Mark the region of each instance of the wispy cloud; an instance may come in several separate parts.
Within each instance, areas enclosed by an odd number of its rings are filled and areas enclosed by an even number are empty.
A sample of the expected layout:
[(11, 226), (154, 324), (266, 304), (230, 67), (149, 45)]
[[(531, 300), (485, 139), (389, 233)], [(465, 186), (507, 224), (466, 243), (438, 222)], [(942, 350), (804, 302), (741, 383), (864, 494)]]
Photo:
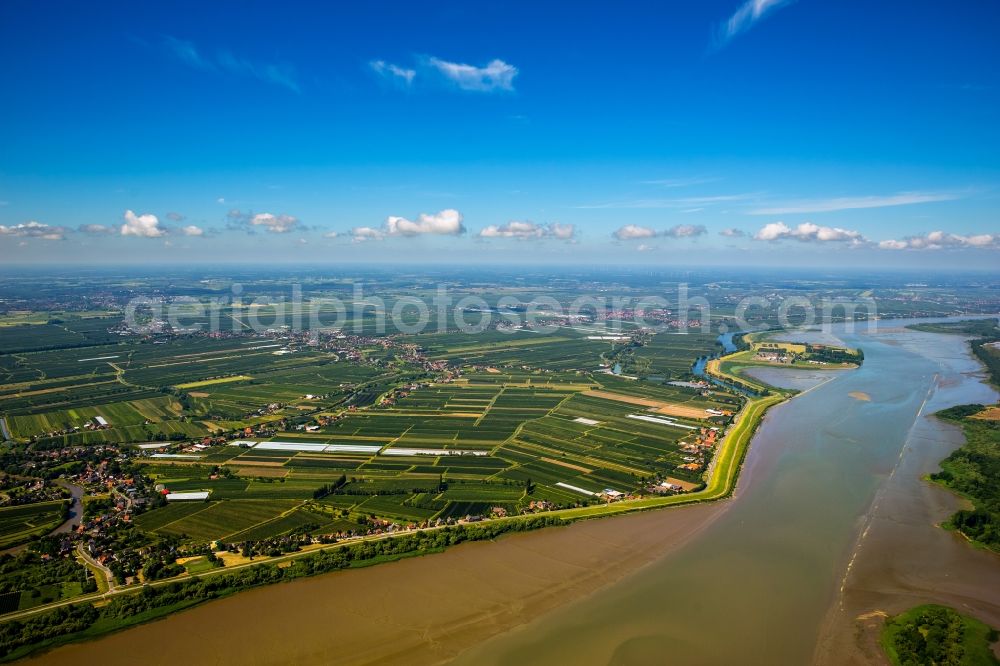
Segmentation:
[(799, 200), (753, 209), (746, 212), (752, 215), (778, 215), (832, 212), (846, 210), (876, 208), (955, 200), (961, 198), (958, 193), (938, 192), (901, 192), (896, 194), (881, 196), (846, 197), (819, 199)]
[(451, 62), (434, 57), (427, 58), (427, 64), (447, 81), (462, 90), (480, 92), (514, 91), (513, 81), (519, 72), (517, 68), (499, 59), (494, 59), (484, 66), (479, 67), (463, 63)]
[(729, 238), (737, 238), (746, 236), (746, 234), (743, 230), (736, 228), (728, 228), (720, 231), (719, 235)]
[(301, 91), (296, 79), (294, 69), (289, 65), (278, 63), (265, 63), (255, 62), (238, 56), (227, 50), (220, 50), (213, 55), (202, 52), (192, 42), (165, 35), (163, 42), (167, 53), (179, 61), (193, 68), (218, 74), (227, 74), (256, 79), (271, 84), (283, 87), (297, 93)]
[(409, 88), (412, 84), (416, 75), (416, 70), (399, 66), (382, 60), (374, 60), (369, 62), (369, 66), (371, 70), (384, 79), (400, 86)]
[(730, 41), (737, 36), (749, 30), (760, 21), (777, 9), (792, 3), (796, 0), (746, 0), (735, 12), (732, 16), (719, 27), (714, 45), (716, 49), (724, 47)]
[(702, 225), (679, 224), (659, 233), (652, 228), (633, 224), (629, 224), (621, 227), (612, 233), (613, 238), (620, 241), (641, 240), (646, 240), (658, 237), (679, 239), (699, 237), (707, 233), (706, 227)]
[[(514, 92), (513, 81), (519, 72), (518, 68), (500, 59), (495, 59), (482, 66), (477, 66), (459, 62), (453, 62), (432, 56), (420, 56), (411, 68), (381, 59), (372, 60), (367, 63), (369, 67), (380, 79), (402, 89), (417, 87), (421, 83), (428, 85), (481, 93)], [(178, 57), (190, 58), (191, 54), (184, 50)]]

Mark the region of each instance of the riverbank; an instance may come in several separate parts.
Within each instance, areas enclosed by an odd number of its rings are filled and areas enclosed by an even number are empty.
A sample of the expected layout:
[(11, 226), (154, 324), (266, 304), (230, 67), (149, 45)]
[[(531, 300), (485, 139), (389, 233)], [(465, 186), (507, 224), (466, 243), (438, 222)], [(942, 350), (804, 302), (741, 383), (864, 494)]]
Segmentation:
[[(772, 392), (762, 397), (749, 397), (722, 440), (709, 468), (705, 488), (694, 493), (661, 497), (651, 497), (545, 513), (538, 516), (551, 517), (553, 521), (577, 521), (682, 505), (703, 503), (725, 498), (732, 494), (751, 439), (766, 411), (786, 398), (783, 392)], [(321, 557), (332, 551), (347, 549), (373, 541), (383, 542), (396, 538), (407, 539), (419, 534), (448, 529), (443, 527), (395, 535), (382, 535), (329, 546), (319, 546), (276, 558), (269, 558), (259, 562), (207, 572), (196, 577), (185, 576), (157, 581), (138, 588), (119, 588), (77, 599), (8, 615), (1, 620), (35, 623), (55, 608), (94, 602), (101, 606), (120, 602), (125, 596), (137, 594), (142, 589), (150, 590), (154, 598), (166, 588), (172, 589), (178, 585), (186, 585), (191, 581), (231, 576), (235, 570), (273, 565), (294, 567), (299, 559)], [(145, 609), (135, 617), (142, 621), (157, 618), (174, 610), (185, 609), (213, 597), (209, 596), (166, 602), (157, 610), (156, 606)], [(99, 620), (83, 631), (54, 640), (59, 643), (80, 639), (90, 639), (100, 634), (136, 624), (134, 620), (126, 622), (106, 622)], [(496, 525), (495, 530), (503, 531), (502, 525), (513, 525), (525, 518), (511, 517), (487, 521), (480, 525)], [(223, 585), (226, 595), (243, 590)], [(256, 587), (262, 582), (255, 582), (245, 587)]]
[(605, 520), (580, 521), (565, 527), (510, 535), (495, 541), (462, 544), (435, 554), (257, 588), (95, 640), (65, 645), (39, 655), (26, 662), (56, 666), (85, 663), (131, 664), (139, 654), (145, 664), (187, 664), (404, 664), (414, 666), (444, 662), (490, 638), (607, 587), (694, 539), (728, 509), (729, 502), (714, 502), (673, 510), (644, 512)]
[[(828, 332), (804, 332), (815, 342), (865, 348), (865, 363), (856, 370), (831, 374), (829, 380), (800, 392), (795, 398), (769, 410), (755, 437), (733, 501), (713, 523), (693, 539), (621, 581), (469, 651), (454, 661), (454, 666), (506, 666), (514, 664), (576, 663), (583, 666), (640, 663), (761, 663), (798, 666), (812, 661), (826, 612), (838, 601), (838, 590), (871, 507), (904, 448), (914, 423), (921, 420), (921, 406), (942, 365), (955, 365), (944, 381), (963, 397), (976, 395), (983, 385), (967, 373), (968, 353), (959, 343), (925, 339), (911, 345), (893, 330), (872, 338), (844, 328)], [(881, 550), (872, 556), (891, 561), (898, 554)], [(841, 664), (840, 654), (832, 650), (830, 664)], [(852, 639), (853, 627), (848, 626), (845, 637)], [(862, 393), (870, 400), (853, 397)]]
[(945, 488), (924, 479), (940, 469), (940, 461), (965, 443), (959, 426), (936, 418), (933, 414), (955, 405), (996, 402), (997, 394), (984, 380), (983, 368), (971, 354), (965, 338), (937, 333), (896, 329), (879, 331), (874, 337), (889, 336), (900, 349), (935, 355), (936, 371), (923, 395), (918, 417), (908, 432), (896, 460), (886, 469), (887, 479), (865, 516), (834, 603), (827, 613), (814, 656), (815, 664), (826, 665), (888, 663), (878, 640), (886, 617), (926, 603), (947, 605), (996, 627), (1000, 624), (1000, 556), (972, 546), (958, 533), (940, 528), (966, 501)]

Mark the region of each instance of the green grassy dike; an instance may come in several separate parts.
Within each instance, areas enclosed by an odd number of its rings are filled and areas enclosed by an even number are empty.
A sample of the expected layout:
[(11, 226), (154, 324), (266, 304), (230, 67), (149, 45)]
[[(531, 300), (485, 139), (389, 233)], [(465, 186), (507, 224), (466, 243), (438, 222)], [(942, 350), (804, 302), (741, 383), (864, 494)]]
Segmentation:
[[(772, 391), (765, 395), (749, 397), (722, 441), (704, 488), (688, 494), (646, 498), (549, 512), (530, 516), (516, 516), (457, 526), (429, 528), (397, 535), (380, 535), (218, 570), (196, 575), (156, 581), (138, 588), (122, 588), (109, 594), (96, 593), (67, 602), (12, 614), (0, 621), (0, 662), (5, 663), (67, 643), (91, 639), (163, 617), (213, 599), (221, 598), (251, 588), (344, 569), (368, 566), (409, 557), (440, 552), (452, 545), (466, 541), (490, 540), (511, 532), (521, 532), (588, 519), (724, 499), (733, 493), (751, 440), (767, 410), (787, 399), (792, 392)], [(745, 384), (746, 380), (715, 369), (714, 374), (737, 384)]]
[(977, 619), (960, 614), (950, 607), (930, 604), (919, 606), (887, 619), (880, 637), (880, 643), (893, 666), (907, 666), (921, 664), (932, 664), (938, 666), (992, 666), (999, 663), (989, 646), (998, 639), (997, 631)]

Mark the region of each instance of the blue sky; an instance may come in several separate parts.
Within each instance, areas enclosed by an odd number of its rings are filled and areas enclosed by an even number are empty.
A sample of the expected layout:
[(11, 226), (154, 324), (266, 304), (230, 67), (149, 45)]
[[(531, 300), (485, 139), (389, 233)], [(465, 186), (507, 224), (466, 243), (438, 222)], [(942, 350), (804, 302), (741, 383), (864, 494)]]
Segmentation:
[(995, 268), (1000, 249), (1000, 44), (994, 34), (1000, 12), (997, 2), (711, 1), (698, 2), (398, 3), (84, 3), (8, 1), (0, 4), (0, 56), (5, 92), (0, 121), (0, 259), (12, 262), (163, 263), (269, 261), (511, 262), (966, 267)]

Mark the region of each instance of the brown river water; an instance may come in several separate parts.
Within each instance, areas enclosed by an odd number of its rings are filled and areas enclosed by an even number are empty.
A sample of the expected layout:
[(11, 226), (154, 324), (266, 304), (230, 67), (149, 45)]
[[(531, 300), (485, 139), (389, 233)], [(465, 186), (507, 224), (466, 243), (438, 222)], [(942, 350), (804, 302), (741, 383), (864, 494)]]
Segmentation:
[(876, 332), (838, 333), (845, 344), (865, 348), (865, 366), (848, 372), (783, 371), (785, 384), (809, 390), (769, 412), (755, 437), (733, 500), (594, 521), (457, 547), (445, 553), (253, 590), (91, 642), (62, 647), (34, 659), (39, 664), (434, 664), (801, 664), (882, 663), (873, 643), (881, 611), (892, 613), (928, 600), (946, 602), (1000, 627), (1000, 557), (969, 548), (960, 538), (935, 526), (959, 505), (953, 496), (919, 479), (962, 440), (957, 430), (928, 416), (949, 405), (996, 400), (962, 338), (884, 328)]

